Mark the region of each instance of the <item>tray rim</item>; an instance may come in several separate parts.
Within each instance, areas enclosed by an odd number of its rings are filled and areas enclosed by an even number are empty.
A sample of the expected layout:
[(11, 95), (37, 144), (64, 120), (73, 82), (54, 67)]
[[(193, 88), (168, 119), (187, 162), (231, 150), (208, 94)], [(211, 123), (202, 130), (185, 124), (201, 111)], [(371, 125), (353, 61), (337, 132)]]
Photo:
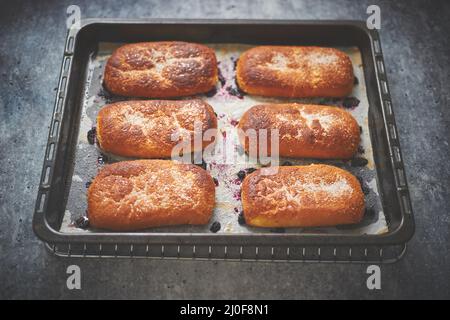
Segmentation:
[[(51, 184), (44, 185), (42, 182), (46, 173), (46, 161), (45, 158), (39, 188), (33, 220), (33, 229), (38, 238), (49, 243), (94, 243), (158, 244), (165, 244), (192, 245), (199, 244), (220, 245), (250, 245), (273, 246), (300, 245), (330, 245), (334, 246), (349, 245), (361, 246), (368, 245), (395, 245), (407, 243), (414, 234), (415, 226), (406, 178), (403, 186), (399, 186), (397, 177), (395, 181), (397, 194), (402, 217), (402, 221), (396, 229), (386, 234), (376, 235), (344, 235), (312, 233), (302, 234), (279, 234), (269, 233), (247, 234), (166, 233), (126, 232), (78, 233), (63, 233), (51, 227), (46, 219), (45, 214), (48, 197), (42, 202), (42, 195), (47, 194)], [(375, 57), (384, 63), (378, 32), (374, 30), (368, 30), (364, 21), (348, 20), (272, 20), (232, 19), (106, 19), (83, 19), (79, 29), (73, 28), (68, 30), (59, 80), (58, 89), (62, 88), (63, 74), (67, 80), (73, 65), (71, 59), (69, 69), (64, 72), (64, 65), (67, 56), (71, 56), (78, 40), (78, 35), (90, 27), (99, 24), (151, 24), (204, 24), (237, 25), (242, 24), (315, 26), (347, 26), (356, 28), (363, 32), (369, 38), (371, 46), (371, 57), (377, 69)], [(377, 91), (380, 97), (380, 105), (386, 132), (388, 129), (384, 103), (387, 97), (390, 102), (389, 90), (383, 96), (379, 74), (375, 74), (378, 86)], [(400, 164), (403, 170), (402, 156), (399, 161), (395, 162), (392, 152), (393, 145), (389, 133), (387, 131), (388, 143), (392, 168), (396, 168)], [(70, 84), (66, 83), (62, 91), (58, 90), (52, 118), (54, 124), (58, 98)], [(405, 212), (401, 199), (405, 199), (410, 212)], [(396, 131), (394, 114), (391, 110), (391, 123)], [(49, 139), (47, 144), (46, 157), (50, 142), (52, 126), (50, 126)], [(67, 108), (67, 102), (64, 97), (63, 110)], [(376, 41), (378, 43), (377, 54), (374, 47)], [(401, 155), (400, 143), (397, 143), (397, 148)], [(59, 132), (55, 142), (58, 143), (60, 136)], [(384, 80), (388, 89), (386, 76)]]

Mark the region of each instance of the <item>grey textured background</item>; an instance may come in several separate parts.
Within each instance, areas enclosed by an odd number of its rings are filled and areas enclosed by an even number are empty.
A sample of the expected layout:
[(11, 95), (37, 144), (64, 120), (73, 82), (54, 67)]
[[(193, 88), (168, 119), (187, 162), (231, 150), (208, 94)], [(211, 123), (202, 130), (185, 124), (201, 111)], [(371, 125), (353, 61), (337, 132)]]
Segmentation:
[[(166, 0), (162, 1), (38, 1), (1, 3), (0, 15), (0, 298), (280, 298), (450, 298), (450, 200), (449, 131), (450, 122), (449, 105), (450, 1), (352, 1), (342, 0), (330, 2), (313, 0), (307, 1), (179, 1)], [(374, 3), (380, 5), (382, 17), (381, 39), (417, 226), (407, 254), (399, 263), (382, 266), (382, 290), (374, 292), (366, 289), (365, 266), (353, 265), (242, 263), (226, 262), (190, 262), (131, 260), (99, 260), (61, 259), (49, 255), (32, 231), (31, 222), (65, 38), (65, 8), (74, 2), (81, 7), (83, 18), (104, 17), (137, 18), (147, 17), (172, 18), (357, 19), (365, 19), (367, 6)], [(69, 291), (66, 287), (66, 267), (71, 264), (80, 265), (82, 272), (82, 291)]]

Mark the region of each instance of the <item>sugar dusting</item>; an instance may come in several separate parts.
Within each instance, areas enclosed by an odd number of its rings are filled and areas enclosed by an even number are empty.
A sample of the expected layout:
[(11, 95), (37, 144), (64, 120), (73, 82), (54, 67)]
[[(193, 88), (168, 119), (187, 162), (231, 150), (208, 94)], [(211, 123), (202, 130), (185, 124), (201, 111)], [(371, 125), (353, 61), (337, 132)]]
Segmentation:
[(300, 206), (303, 202), (302, 199), (306, 194), (311, 195), (319, 195), (324, 199), (336, 199), (344, 196), (348, 196), (353, 193), (353, 189), (344, 177), (332, 182), (328, 182), (323, 180), (317, 181), (315, 176), (306, 176), (303, 181), (296, 180), (291, 184), (278, 182), (271, 180), (267, 181), (263, 178), (257, 183), (263, 185), (262, 190), (264, 190), (263, 194), (259, 192), (257, 193), (262, 199), (271, 199), (276, 202), (280, 207), (288, 203), (295, 204)]
[(329, 53), (326, 54), (314, 52), (309, 54), (308, 54), (301, 58), (308, 60), (307, 61), (311, 64), (330, 64), (335, 63), (338, 59), (337, 55)]
[(144, 133), (145, 135), (149, 134), (154, 127), (155, 123), (152, 119), (138, 111), (128, 108), (126, 108), (124, 112), (122, 114), (124, 118), (124, 122), (140, 128)]
[(275, 116), (276, 119), (280, 121), (288, 124), (295, 127), (300, 127), (304, 125), (311, 129), (315, 121), (325, 130), (327, 130), (338, 121), (338, 118), (331, 114), (324, 114), (319, 112), (315, 113), (306, 113), (303, 109), (299, 109), (299, 115), (297, 116), (292, 114), (286, 115), (287, 114), (277, 113)]
[(318, 121), (320, 125), (324, 130), (328, 130), (332, 124), (336, 121), (336, 117), (332, 115), (327, 115), (319, 113), (317, 114), (307, 113), (302, 110), (300, 110), (300, 114), (302, 118), (306, 120), (306, 123), (309, 128), (311, 128), (313, 124), (313, 121)]
[(287, 57), (283, 54), (277, 53), (277, 54), (273, 56), (270, 65), (271, 69), (280, 70), (285, 70), (287, 67), (288, 69), (288, 61)]
[(319, 183), (313, 182), (301, 184), (302, 183), (295, 184), (295, 186), (302, 190), (306, 192), (317, 193), (325, 193), (328, 197), (335, 198), (339, 198), (345, 194), (349, 194), (353, 193), (353, 190), (346, 179), (340, 179), (331, 183), (328, 183), (322, 180)]

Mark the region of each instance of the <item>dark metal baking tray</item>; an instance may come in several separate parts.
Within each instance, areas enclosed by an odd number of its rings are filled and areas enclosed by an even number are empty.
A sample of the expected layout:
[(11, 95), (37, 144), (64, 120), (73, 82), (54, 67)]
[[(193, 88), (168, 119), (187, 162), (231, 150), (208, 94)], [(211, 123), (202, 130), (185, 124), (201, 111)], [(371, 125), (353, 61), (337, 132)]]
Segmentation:
[[(33, 221), (34, 231), (56, 255), (64, 256), (141, 257), (288, 261), (391, 262), (395, 261), (404, 254), (407, 242), (414, 234), (414, 221), (389, 91), (379, 37), (376, 30), (367, 30), (364, 22), (350, 21), (206, 20), (84, 20), (80, 29), (70, 29), (67, 36), (56, 99)], [(59, 232), (64, 214), (68, 190), (71, 182), (80, 116), (88, 59), (100, 42), (113, 42), (120, 43), (158, 40), (179, 40), (204, 43), (229, 43), (338, 46), (357, 46), (361, 52), (369, 106), (369, 122), (378, 182), (383, 208), (389, 228), (388, 233), (377, 235), (340, 235), (312, 233), (293, 234), (273, 233), (243, 234), (114, 232), (73, 234)]]

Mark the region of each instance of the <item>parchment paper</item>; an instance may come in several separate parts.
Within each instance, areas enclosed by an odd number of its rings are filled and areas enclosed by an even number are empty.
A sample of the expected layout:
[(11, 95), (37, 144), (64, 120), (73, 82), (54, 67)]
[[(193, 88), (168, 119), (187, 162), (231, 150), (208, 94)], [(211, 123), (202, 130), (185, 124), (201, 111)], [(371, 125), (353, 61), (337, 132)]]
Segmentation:
[[(205, 95), (195, 96), (208, 102), (214, 109), (218, 116), (220, 133), (217, 137), (214, 155), (205, 159), (207, 169), (218, 182), (216, 189), (216, 207), (209, 224), (205, 226), (183, 226), (150, 228), (147, 232), (210, 233), (210, 227), (213, 222), (220, 222), (221, 227), (218, 233), (253, 233), (262, 232), (352, 234), (382, 234), (388, 230), (380, 199), (368, 123), (368, 104), (361, 55), (357, 47), (344, 47), (338, 48), (348, 54), (352, 61), (356, 78), (354, 88), (350, 97), (346, 99), (296, 99), (266, 98), (241, 94), (235, 83), (235, 64), (240, 54), (253, 46), (241, 44), (207, 44), (216, 51), (221, 76), (215, 90)], [(357, 157), (367, 159), (368, 163), (364, 166), (358, 166), (350, 161), (310, 160), (280, 159), (280, 164), (297, 164), (326, 163), (346, 169), (358, 177), (362, 183), (365, 194), (366, 210), (363, 221), (357, 225), (311, 228), (289, 228), (265, 229), (249, 227), (238, 224), (238, 216), (242, 209), (240, 199), (240, 180), (236, 174), (241, 170), (260, 167), (254, 160), (249, 160), (238, 142), (235, 127), (243, 113), (252, 106), (269, 102), (300, 102), (331, 105), (347, 109), (354, 116), (361, 128), (361, 143)], [(60, 232), (103, 232), (99, 230), (77, 228), (74, 222), (86, 213), (87, 204), (86, 193), (89, 184), (104, 164), (125, 159), (103, 154), (95, 144), (89, 144), (88, 133), (94, 126), (97, 113), (103, 105), (116, 101), (125, 100), (125, 98), (112, 96), (102, 88), (104, 66), (108, 57), (119, 44), (102, 43), (89, 61), (75, 161), (74, 170), (64, 218)], [(233, 147), (227, 149), (225, 162), (223, 148), (226, 142)]]

